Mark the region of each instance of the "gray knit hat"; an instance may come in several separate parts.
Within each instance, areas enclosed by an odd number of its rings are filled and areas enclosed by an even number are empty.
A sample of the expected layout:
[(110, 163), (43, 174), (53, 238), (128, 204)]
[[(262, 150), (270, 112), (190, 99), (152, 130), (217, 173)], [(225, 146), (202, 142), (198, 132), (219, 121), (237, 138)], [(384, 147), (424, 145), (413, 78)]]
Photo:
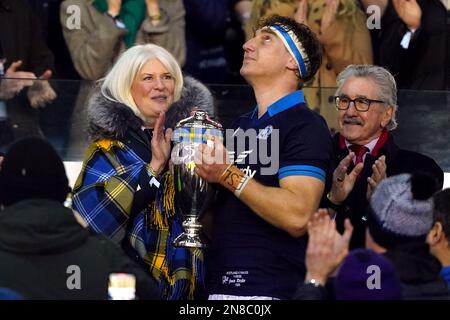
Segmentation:
[(433, 176), (423, 173), (417, 173), (413, 174), (403, 174), (387, 178), (381, 182), (374, 192), (370, 201), (370, 206), (368, 218), (368, 223), (369, 231), (374, 241), (385, 248), (389, 248), (397, 244), (408, 242), (413, 240), (424, 241), (426, 236), (432, 225), (433, 219), (433, 204), (431, 196), (438, 190), (436, 181)]

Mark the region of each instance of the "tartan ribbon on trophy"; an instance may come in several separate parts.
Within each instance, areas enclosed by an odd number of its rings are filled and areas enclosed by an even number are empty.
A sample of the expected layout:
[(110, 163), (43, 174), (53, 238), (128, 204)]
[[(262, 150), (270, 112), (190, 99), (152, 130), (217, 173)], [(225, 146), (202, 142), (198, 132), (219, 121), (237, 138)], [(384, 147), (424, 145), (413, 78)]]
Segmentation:
[(222, 130), (214, 128), (196, 127), (182, 127), (174, 129), (173, 137), (172, 139), (174, 143), (186, 142), (197, 143), (207, 143), (208, 136), (214, 136), (216, 141), (223, 143), (223, 134)]

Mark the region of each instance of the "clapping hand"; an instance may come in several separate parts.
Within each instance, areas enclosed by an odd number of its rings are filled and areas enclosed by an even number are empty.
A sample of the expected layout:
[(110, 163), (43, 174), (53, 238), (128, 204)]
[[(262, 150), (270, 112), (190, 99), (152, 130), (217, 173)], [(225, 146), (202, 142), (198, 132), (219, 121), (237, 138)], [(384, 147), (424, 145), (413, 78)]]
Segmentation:
[(33, 85), (33, 79), (36, 79), (35, 73), (23, 71), (18, 71), (22, 63), (21, 59), (12, 63), (7, 70), (4, 76), (7, 79), (3, 79), (0, 83), (0, 98), (3, 99), (8, 100), (12, 98), (16, 95), (20, 93), (25, 87), (29, 87)]
[(152, 138), (151, 143), (152, 157), (150, 165), (154, 171), (158, 174), (160, 174), (164, 168), (166, 163), (170, 156), (171, 147), (172, 129), (170, 128), (164, 132), (165, 113), (161, 112), (158, 117), (155, 124)]
[(48, 81), (52, 75), (52, 71), (48, 69), (36, 80), (34, 81), (32, 86), (28, 90), (27, 94), (30, 104), (33, 108), (44, 107), (46, 104), (51, 102), (56, 99), (57, 95), (50, 85)]
[(298, 3), (296, 11), (294, 15), (294, 18), (296, 22), (301, 23), (307, 25), (308, 7), (308, 0), (299, 0)]
[(335, 20), (336, 19), (336, 15), (339, 4), (339, 0), (326, 0), (326, 5), (322, 16), (320, 29), (322, 34), (326, 29), (330, 27)]
[(421, 9), (416, 0), (393, 0), (393, 4), (399, 18), (407, 25), (409, 29), (414, 29), (414, 30), (419, 28), (421, 24), (421, 19), (422, 13)]
[(372, 176), (367, 178), (368, 184), (366, 197), (368, 201), (376, 187), (382, 180), (386, 178), (386, 158), (383, 154), (379, 159), (378, 158), (372, 166)]
[(309, 238), (307, 247), (305, 264), (307, 269), (306, 280), (314, 279), (323, 285), (325, 284), (328, 278), (333, 272), (342, 262), (347, 255), (349, 250), (349, 245), (351, 237), (353, 231), (353, 227), (348, 219), (345, 220), (345, 230), (342, 236), (336, 229), (336, 222), (330, 218), (326, 209), (319, 209), (311, 218), (308, 224), (308, 232)]
[(120, 13), (122, 2), (122, 0), (107, 0), (108, 8), (107, 13), (114, 17), (120, 14)]
[(355, 183), (358, 176), (361, 172), (363, 168), (363, 163), (360, 163), (354, 167), (352, 171), (347, 175), (347, 170), (351, 163), (355, 155), (354, 152), (350, 152), (339, 164), (335, 170), (333, 174), (332, 186), (331, 190), (329, 194), (329, 200), (336, 204), (340, 204), (344, 202), (350, 193), (353, 189)]

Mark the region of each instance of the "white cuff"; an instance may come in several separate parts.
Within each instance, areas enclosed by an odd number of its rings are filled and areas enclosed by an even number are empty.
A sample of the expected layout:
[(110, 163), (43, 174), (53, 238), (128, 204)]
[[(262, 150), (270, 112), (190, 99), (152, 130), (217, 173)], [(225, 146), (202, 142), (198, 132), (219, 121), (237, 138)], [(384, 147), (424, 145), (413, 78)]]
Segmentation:
[(404, 49), (408, 49), (411, 39), (417, 29), (409, 29), (404, 35), (402, 39), (400, 44)]
[(403, 37), (400, 44), (401, 45), (403, 49), (408, 49), (411, 39), (413, 33), (411, 31), (407, 31)]

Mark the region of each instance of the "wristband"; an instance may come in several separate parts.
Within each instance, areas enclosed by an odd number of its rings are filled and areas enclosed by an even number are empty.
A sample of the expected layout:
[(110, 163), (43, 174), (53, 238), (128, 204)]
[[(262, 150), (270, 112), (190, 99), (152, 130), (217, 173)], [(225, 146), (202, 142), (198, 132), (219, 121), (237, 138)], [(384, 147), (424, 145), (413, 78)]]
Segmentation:
[(159, 175), (156, 172), (149, 163), (148, 165), (147, 163), (147, 169), (150, 174), (150, 186), (154, 186), (159, 189), (160, 183), (158, 180)]
[(111, 18), (117, 27), (121, 29), (125, 29), (126, 27), (123, 21), (121, 20), (120, 15), (118, 15), (114, 16), (105, 11), (105, 15)]
[(310, 285), (311, 285), (317, 288), (320, 287), (324, 287), (324, 283), (323, 285), (319, 280), (313, 278), (306, 281), (305, 280), (305, 284)]
[(148, 170), (153, 177), (158, 178), (159, 175), (156, 172), (152, 167), (151, 164), (148, 164), (147, 167)]
[(152, 14), (154, 15), (149, 15), (150, 20), (153, 21), (160, 21), (161, 19), (161, 15), (159, 14)]
[(235, 196), (239, 198), (241, 193), (251, 178), (247, 176), (240, 170), (235, 165), (230, 164), (227, 168), (222, 174), (219, 180), (220, 183), (235, 194)]
[(326, 198), (326, 205), (327, 207), (332, 209), (337, 212), (341, 210), (345, 207), (343, 203), (339, 204), (337, 204), (331, 201), (330, 197), (330, 193), (327, 193)]

